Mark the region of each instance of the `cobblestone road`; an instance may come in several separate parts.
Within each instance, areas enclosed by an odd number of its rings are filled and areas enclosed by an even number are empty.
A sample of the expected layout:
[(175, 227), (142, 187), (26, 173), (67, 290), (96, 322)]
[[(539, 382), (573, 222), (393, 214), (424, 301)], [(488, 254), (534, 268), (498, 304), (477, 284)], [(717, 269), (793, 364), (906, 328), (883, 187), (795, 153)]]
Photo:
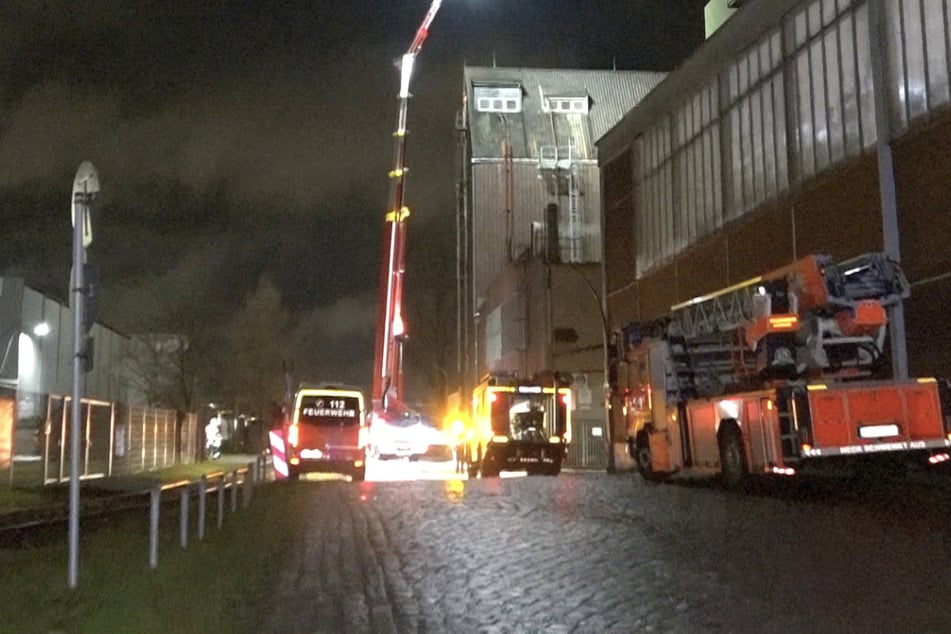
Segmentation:
[(309, 505), (307, 537), (284, 566), (269, 631), (290, 632), (950, 632), (951, 548), (946, 499), (911, 504), (900, 496), (880, 504), (793, 496), (730, 494), (715, 487), (645, 484), (637, 475), (569, 474), (553, 477), (353, 483), (340, 481), (298, 483), (301, 503)]

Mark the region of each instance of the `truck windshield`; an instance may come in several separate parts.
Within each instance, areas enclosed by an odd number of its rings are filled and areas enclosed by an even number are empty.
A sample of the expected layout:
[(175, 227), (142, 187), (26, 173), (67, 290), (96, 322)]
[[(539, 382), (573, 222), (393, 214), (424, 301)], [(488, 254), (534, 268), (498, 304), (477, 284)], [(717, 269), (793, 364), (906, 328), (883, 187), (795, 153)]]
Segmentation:
[(298, 423), (320, 426), (339, 426), (358, 425), (362, 417), (360, 399), (356, 397), (335, 395), (331, 396), (317, 395), (303, 395), (300, 399), (298, 418)]
[(546, 440), (552, 425), (550, 414), (551, 396), (542, 394), (534, 395), (510, 394), (505, 398), (500, 398), (496, 403), (502, 406), (493, 408), (493, 429), (499, 432), (506, 433), (516, 440)]

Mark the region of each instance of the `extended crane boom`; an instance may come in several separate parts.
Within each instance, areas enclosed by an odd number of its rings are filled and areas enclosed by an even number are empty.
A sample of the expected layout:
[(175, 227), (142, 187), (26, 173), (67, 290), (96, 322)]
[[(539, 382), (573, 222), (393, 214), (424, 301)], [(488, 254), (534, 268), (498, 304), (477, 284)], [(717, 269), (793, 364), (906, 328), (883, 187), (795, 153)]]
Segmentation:
[(397, 128), (395, 132), (395, 167), (389, 174), (391, 181), (392, 205), (386, 214), (380, 282), (382, 296), (379, 308), (372, 387), (372, 410), (377, 416), (403, 408), (402, 344), (406, 332), (402, 314), (403, 275), (405, 266), (406, 222), (410, 212), (404, 201), (405, 174), (408, 170), (405, 163), (409, 86), (415, 59), (428, 35), (430, 26), (441, 5), (441, 0), (434, 0), (407, 51), (402, 57), (399, 65), (401, 74)]

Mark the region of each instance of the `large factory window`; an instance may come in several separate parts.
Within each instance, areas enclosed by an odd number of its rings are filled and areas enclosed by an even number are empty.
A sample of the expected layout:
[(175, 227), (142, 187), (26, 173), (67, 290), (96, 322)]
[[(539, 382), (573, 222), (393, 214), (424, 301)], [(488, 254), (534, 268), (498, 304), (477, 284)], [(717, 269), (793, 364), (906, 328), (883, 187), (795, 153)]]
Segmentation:
[(786, 46), (793, 58), (791, 69), (791, 89), (795, 90), (794, 113), (797, 142), (795, 148), (800, 179), (807, 179), (851, 156), (855, 156), (876, 141), (867, 3), (844, 0), (813, 0), (786, 21), (785, 30)]
[(726, 218), (736, 218), (766, 200), (774, 197), (788, 186), (785, 133), (784, 92), (782, 80), (782, 61), (780, 32), (774, 30), (749, 49), (726, 70), (728, 92), (727, 111), (724, 123), (729, 128), (729, 142), (731, 193), (725, 212)]
[(949, 32), (951, 28), (951, 0), (890, 0), (884, 3), (887, 26), (888, 93), (891, 106), (890, 111), (894, 132), (900, 132), (907, 128), (909, 123), (937, 107), (946, 105), (949, 101)]

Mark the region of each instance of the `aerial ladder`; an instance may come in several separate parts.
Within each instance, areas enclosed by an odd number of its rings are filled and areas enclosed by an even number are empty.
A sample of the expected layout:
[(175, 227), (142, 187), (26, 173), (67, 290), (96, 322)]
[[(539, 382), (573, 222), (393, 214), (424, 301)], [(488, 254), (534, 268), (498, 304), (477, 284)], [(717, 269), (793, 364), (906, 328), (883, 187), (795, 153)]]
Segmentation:
[(381, 299), (379, 306), (371, 396), (371, 411), (374, 418), (382, 420), (404, 415), (407, 409), (403, 401), (403, 345), (407, 336), (402, 309), (403, 299), (403, 276), (405, 271), (406, 225), (411, 211), (404, 203), (405, 176), (408, 170), (405, 162), (409, 89), (414, 63), (428, 35), (431, 24), (441, 6), (441, 0), (434, 0), (420, 25), (408, 50), (401, 58), (399, 65), (401, 74), (397, 128), (393, 135), (395, 140), (395, 167), (390, 172), (392, 205), (386, 214), (380, 279)]
[(673, 306), (668, 316), (652, 322), (628, 325), (625, 330), (629, 343), (648, 333), (668, 339), (682, 379), (678, 384), (705, 397), (760, 385), (763, 381), (803, 377), (835, 379), (867, 377), (880, 368), (886, 331), (886, 309), (909, 296), (909, 285), (900, 268), (882, 253), (868, 253), (837, 264), (826, 255), (811, 255), (783, 268)]
[(791, 474), (818, 458), (873, 453), (917, 453), (934, 463), (946, 461), (951, 443), (951, 400), (946, 384), (932, 378), (905, 380), (883, 379), (886, 309), (909, 297), (909, 285), (899, 266), (882, 253), (869, 253), (839, 263), (824, 255), (811, 255), (779, 269), (671, 307), (669, 314), (659, 319), (628, 324), (620, 332), (618, 356), (628, 370), (615, 386), (627, 420), (629, 451), (643, 473), (669, 473), (689, 468), (714, 471), (735, 485), (751, 472)]

